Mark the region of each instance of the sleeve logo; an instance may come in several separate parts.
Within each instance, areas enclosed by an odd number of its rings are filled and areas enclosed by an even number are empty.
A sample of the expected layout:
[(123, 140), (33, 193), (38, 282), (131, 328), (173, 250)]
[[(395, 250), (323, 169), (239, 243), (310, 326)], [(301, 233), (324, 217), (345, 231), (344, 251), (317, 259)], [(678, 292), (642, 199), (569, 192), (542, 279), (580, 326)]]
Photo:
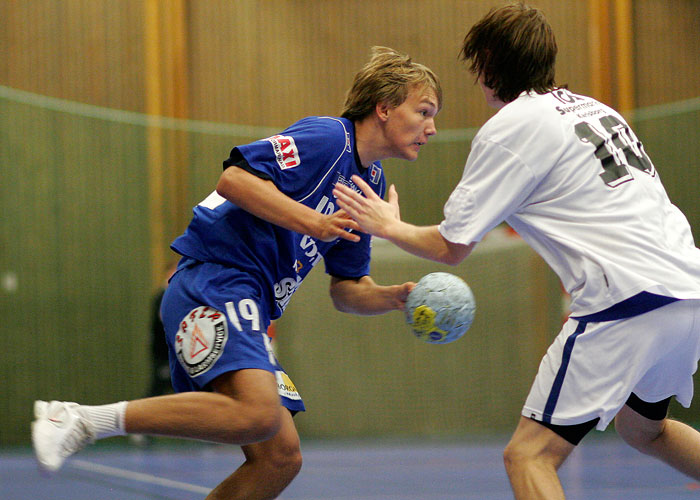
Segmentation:
[(298, 150), (293, 137), (289, 136), (275, 135), (267, 139), (272, 145), (276, 160), (281, 170), (297, 167), (301, 163)]
[(377, 166), (378, 165), (372, 164), (370, 172), (370, 179), (373, 184), (378, 184), (379, 181), (381, 177), (381, 169)]

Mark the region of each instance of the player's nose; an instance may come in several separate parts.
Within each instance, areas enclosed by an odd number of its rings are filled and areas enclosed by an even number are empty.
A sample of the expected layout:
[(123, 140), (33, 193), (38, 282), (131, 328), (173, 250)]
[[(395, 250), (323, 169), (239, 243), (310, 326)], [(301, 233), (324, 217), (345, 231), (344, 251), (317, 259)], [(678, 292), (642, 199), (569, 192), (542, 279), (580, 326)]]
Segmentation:
[(433, 118), (432, 118), (427, 121), (424, 133), (429, 137), (435, 135), (437, 132), (436, 126)]

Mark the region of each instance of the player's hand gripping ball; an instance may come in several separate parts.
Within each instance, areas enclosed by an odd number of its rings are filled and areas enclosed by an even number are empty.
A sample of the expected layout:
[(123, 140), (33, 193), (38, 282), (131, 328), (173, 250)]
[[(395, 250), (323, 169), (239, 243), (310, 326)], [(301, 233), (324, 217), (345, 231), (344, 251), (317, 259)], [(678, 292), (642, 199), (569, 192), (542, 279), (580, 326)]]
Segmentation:
[(416, 286), (408, 296), (405, 309), (406, 319), (416, 337), (428, 343), (443, 344), (452, 342), (463, 336), (471, 325), (474, 318), (476, 307), (474, 296), (469, 286), (460, 278), (452, 274), (443, 272), (435, 272), (426, 275), (420, 279)]

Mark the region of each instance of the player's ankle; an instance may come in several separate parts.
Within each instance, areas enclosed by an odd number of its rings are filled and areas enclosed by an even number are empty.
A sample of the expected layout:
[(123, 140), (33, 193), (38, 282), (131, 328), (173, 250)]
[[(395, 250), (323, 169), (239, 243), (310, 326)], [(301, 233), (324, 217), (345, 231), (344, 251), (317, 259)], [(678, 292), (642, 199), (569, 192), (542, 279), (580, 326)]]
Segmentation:
[(115, 436), (121, 436), (126, 434), (124, 422), (125, 414), (127, 404), (126, 400), (118, 403), (96, 406), (81, 405), (76, 409), (85, 419), (89, 421), (94, 430), (96, 439), (100, 439)]

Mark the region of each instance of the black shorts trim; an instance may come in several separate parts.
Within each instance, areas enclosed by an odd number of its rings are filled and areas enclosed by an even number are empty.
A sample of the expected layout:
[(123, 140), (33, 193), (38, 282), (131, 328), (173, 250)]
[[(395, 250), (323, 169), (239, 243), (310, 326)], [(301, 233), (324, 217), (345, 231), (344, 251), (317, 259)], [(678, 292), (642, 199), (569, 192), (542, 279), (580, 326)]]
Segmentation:
[(671, 397), (665, 399), (661, 401), (652, 403), (643, 401), (639, 397), (632, 393), (625, 404), (630, 408), (642, 416), (650, 420), (659, 421), (665, 419), (667, 415)]
[(579, 444), (585, 435), (595, 427), (600, 419), (598, 418), (583, 423), (571, 425), (557, 425), (550, 422), (544, 422), (536, 420), (535, 421), (548, 428), (567, 441), (575, 446)]

